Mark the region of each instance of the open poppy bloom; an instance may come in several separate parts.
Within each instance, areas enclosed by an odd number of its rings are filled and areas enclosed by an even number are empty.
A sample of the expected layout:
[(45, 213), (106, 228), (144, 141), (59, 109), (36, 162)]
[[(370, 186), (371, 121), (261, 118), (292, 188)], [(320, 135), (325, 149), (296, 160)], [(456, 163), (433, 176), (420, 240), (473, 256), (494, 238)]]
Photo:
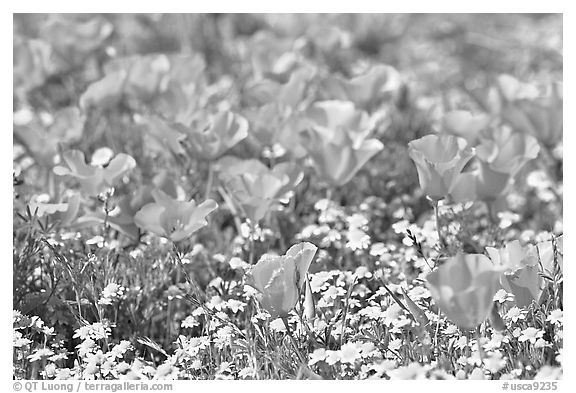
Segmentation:
[(214, 160), (218, 158), (228, 150), (248, 136), (248, 123), (246, 119), (241, 116), (228, 111), (222, 111), (204, 120), (193, 124), (189, 127), (179, 123), (172, 124), (175, 129), (188, 137), (193, 154), (205, 160)]
[(397, 89), (400, 85), (400, 76), (397, 70), (390, 66), (381, 64), (372, 67), (364, 73), (349, 79), (331, 76), (324, 81), (323, 86), (327, 96), (333, 99), (347, 100), (352, 102), (361, 108), (369, 109), (375, 105), (379, 99), (381, 99), (385, 93)]
[(271, 146), (279, 142), (280, 135), (284, 127), (283, 123), (286, 121), (280, 108), (277, 103), (269, 103), (258, 107), (246, 109), (243, 113), (249, 121), (250, 127), (250, 137), (255, 143), (261, 146)]
[(500, 266), (506, 269), (506, 271), (513, 271), (526, 266), (533, 266), (538, 264), (538, 256), (534, 247), (535, 246), (528, 245), (523, 247), (518, 240), (515, 240), (507, 243), (504, 247), (499, 249), (491, 247), (486, 247), (489, 257), (496, 266)]
[(517, 98), (513, 96), (504, 103), (501, 114), (502, 118), (516, 130), (536, 137), (541, 143), (552, 148), (562, 140), (563, 130), (563, 102), (562, 83), (550, 84), (548, 95), (531, 98)]
[(122, 100), (127, 98), (140, 101), (149, 102), (159, 96), (167, 90), (170, 76), (170, 62), (165, 54), (143, 56), (139, 55), (117, 58), (107, 64), (105, 68), (105, 74), (103, 78), (91, 84), (80, 98), (80, 106), (85, 109), (91, 107), (110, 108)]
[(122, 100), (145, 102), (155, 108), (158, 113), (162, 113), (166, 117), (172, 117), (177, 113), (183, 110), (182, 106), (190, 106), (189, 97), (197, 92), (189, 91), (197, 82), (201, 82), (204, 63), (194, 56), (153, 54), (149, 55), (137, 55), (117, 58), (107, 63), (104, 69), (105, 74), (103, 78), (91, 84), (80, 98), (80, 107), (86, 110), (91, 107), (106, 109), (116, 106)]
[(78, 219), (78, 223), (83, 226), (98, 225), (105, 223), (116, 230), (134, 239), (138, 239), (139, 230), (134, 221), (135, 214), (145, 205), (154, 202), (154, 198), (152, 192), (157, 189), (163, 191), (169, 196), (175, 198), (177, 194), (176, 187), (168, 175), (168, 171), (162, 170), (152, 178), (149, 184), (143, 184), (136, 190), (128, 195), (124, 195), (117, 199), (115, 198), (112, 203), (113, 209), (107, 214), (100, 209), (89, 212)]
[(136, 167), (136, 161), (129, 155), (122, 153), (118, 154), (108, 162), (106, 168), (99, 165), (90, 165), (85, 162), (85, 157), (83, 152), (76, 150), (69, 150), (64, 153), (63, 158), (68, 167), (62, 166), (58, 166), (54, 168), (54, 173), (60, 176), (70, 176), (78, 179), (80, 183), (82, 191), (89, 195), (93, 196), (98, 194), (113, 186), (120, 177), (124, 175), (127, 171)]
[(217, 167), (221, 179), (232, 193), (232, 197), (239, 203), (246, 217), (253, 222), (257, 222), (263, 218), (270, 209), (298, 185), (303, 178), (303, 174), (295, 164), (286, 162), (277, 164), (271, 169), (257, 159), (242, 160), (235, 157), (226, 156), (220, 160)]
[(490, 139), (484, 139), (476, 148), (477, 165), (475, 170), (461, 174), (457, 178), (451, 193), (456, 201), (474, 200), (495, 201), (511, 183), (518, 172), (528, 161), (537, 157), (540, 147), (534, 137), (507, 129), (499, 129), (494, 131)]
[(408, 151), (409, 155), (416, 165), (417, 168), (420, 185), (428, 197), (434, 200), (439, 200), (444, 198), (451, 192), (457, 178), (464, 167), (473, 156), (473, 150), (468, 147), (465, 140), (451, 135), (427, 135), (419, 139), (411, 141), (408, 145)]
[(492, 120), (490, 115), (483, 113), (476, 114), (463, 110), (455, 110), (446, 113), (443, 119), (443, 126), (445, 131), (450, 134), (466, 139), (469, 146), (475, 146), (483, 132), (488, 128)]
[(481, 254), (457, 254), (428, 275), (427, 280), (429, 288), (434, 299), (440, 308), (451, 321), (463, 329), (472, 329), (476, 327), (486, 319), (493, 305), (493, 297), (499, 287), (499, 281), (502, 269), (493, 265), (488, 257)]
[(14, 95), (23, 97), (29, 91), (37, 87), (42, 86), (49, 77), (66, 69), (66, 65), (59, 59), (54, 56), (54, 50), (52, 46), (43, 40), (26, 38), (14, 33), (13, 54), (13, 79)]
[(303, 101), (305, 92), (308, 84), (314, 75), (315, 70), (312, 66), (303, 64), (294, 69), (287, 75), (279, 75), (267, 74), (268, 78), (256, 80), (247, 87), (245, 100), (251, 105), (259, 106), (271, 103), (279, 106), (282, 111), (292, 111)]
[(41, 27), (40, 37), (48, 42), (54, 47), (57, 54), (62, 57), (71, 65), (75, 65), (80, 64), (97, 49), (105, 44), (105, 40), (111, 35), (114, 29), (113, 25), (105, 18), (100, 16), (90, 16), (87, 20), (86, 16), (60, 15), (52, 15), (50, 19), (44, 24)]
[(134, 216), (134, 222), (140, 228), (169, 239), (175, 242), (183, 240), (191, 236), (194, 232), (207, 225), (206, 215), (217, 209), (218, 205), (215, 201), (208, 199), (197, 206), (194, 200), (188, 202), (175, 200), (162, 191), (157, 189), (151, 192), (155, 202), (144, 205)]
[(335, 186), (341, 186), (350, 181), (366, 162), (383, 149), (383, 144), (376, 139), (367, 139), (373, 125), (365, 112), (359, 111), (355, 108), (352, 102), (342, 101), (322, 101), (314, 104), (307, 113), (307, 127), (300, 133), (302, 141), (301, 145), (307, 150), (314, 163), (315, 168), (321, 176)]
[(306, 275), (317, 249), (313, 244), (307, 242), (303, 242), (293, 246), (282, 256), (277, 256), (265, 254), (260, 259), (247, 274), (247, 284), (255, 288), (261, 293), (260, 302), (263, 308), (271, 314), (272, 318), (285, 317), (296, 305), (304, 288), (307, 279)]
[(65, 146), (78, 141), (82, 138), (84, 123), (84, 118), (81, 114), (79, 109), (74, 107), (66, 107), (57, 111), (50, 117), (48, 122), (44, 121), (44, 117), (34, 115), (31, 111), (24, 109), (14, 114), (14, 136), (16, 141), (25, 145), (28, 151), (33, 155), (35, 160), (42, 166), (51, 167), (54, 165), (54, 157), (58, 152), (60, 146)]
[(77, 218), (80, 208), (80, 195), (76, 192), (69, 196), (66, 202), (56, 203), (48, 203), (37, 200), (31, 200), (29, 204), (31, 213), (36, 215), (41, 218), (41, 217), (50, 216), (59, 226), (64, 227), (72, 223)]
[(542, 294), (543, 280), (540, 273), (537, 250), (535, 246), (530, 245), (522, 247), (517, 239), (507, 243), (505, 247), (498, 249), (490, 247), (485, 247), (493, 263), (505, 269), (504, 273), (501, 278), (501, 283), (505, 290), (514, 294), (516, 304), (520, 307), (527, 307), (534, 301), (538, 302)]

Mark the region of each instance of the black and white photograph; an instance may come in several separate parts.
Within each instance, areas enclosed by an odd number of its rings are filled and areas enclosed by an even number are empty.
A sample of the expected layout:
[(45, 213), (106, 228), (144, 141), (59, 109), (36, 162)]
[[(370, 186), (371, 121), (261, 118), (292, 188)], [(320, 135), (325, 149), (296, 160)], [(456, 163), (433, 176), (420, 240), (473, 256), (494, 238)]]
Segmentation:
[(12, 381), (13, 391), (76, 391), (103, 390), (171, 390), (168, 380), (381, 380), (383, 392), (388, 380), (493, 380), (495, 390), (556, 390), (563, 377), (563, 133), (563, 14), (491, 13), (13, 13), (12, 251)]

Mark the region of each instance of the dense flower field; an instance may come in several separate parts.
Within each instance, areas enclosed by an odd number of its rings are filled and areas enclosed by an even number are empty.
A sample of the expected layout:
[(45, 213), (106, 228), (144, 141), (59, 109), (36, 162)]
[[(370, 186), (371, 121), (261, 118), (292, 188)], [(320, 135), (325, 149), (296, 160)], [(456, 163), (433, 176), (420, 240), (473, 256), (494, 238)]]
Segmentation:
[(557, 15), (103, 15), (29, 15), (14, 15), (13, 374), (16, 379), (520, 379), (562, 378), (563, 307), (562, 166), (562, 18)]

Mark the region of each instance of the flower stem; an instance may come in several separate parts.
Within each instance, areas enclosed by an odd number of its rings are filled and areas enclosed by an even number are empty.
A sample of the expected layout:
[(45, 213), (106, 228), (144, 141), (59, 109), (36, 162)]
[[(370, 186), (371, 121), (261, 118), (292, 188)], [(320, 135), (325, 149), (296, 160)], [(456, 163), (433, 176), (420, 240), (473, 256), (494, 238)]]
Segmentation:
[(214, 178), (214, 172), (212, 164), (212, 162), (208, 162), (208, 177), (205, 192), (204, 200), (207, 200), (210, 196), (213, 184)]
[(255, 226), (251, 221), (250, 223), (250, 231), (249, 236), (250, 244), (249, 263), (250, 265), (254, 265), (255, 249), (254, 232), (255, 234)]
[(483, 348), (482, 347), (480, 327), (480, 325), (478, 325), (475, 331), (475, 335), (477, 340), (477, 345), (480, 358), (481, 362), (483, 363), (485, 357)]
[(438, 308), (437, 318), (436, 325), (435, 333), (434, 338), (434, 346), (436, 350), (439, 350), (438, 343), (438, 338), (440, 323), (440, 308)]
[(441, 248), (445, 248), (446, 246), (445, 240), (443, 236), (440, 224), (439, 204), (439, 200), (431, 200), (432, 204), (433, 204), (435, 216), (436, 226), (437, 231)]
[(294, 351), (298, 358), (302, 364), (306, 364), (307, 363), (303, 358), (301, 353), (300, 352), (299, 347), (295, 339), (291, 330), (286, 316), (281, 317), (281, 318), (286, 328), (287, 334), (287, 335), (290, 339), (292, 343)]
[(493, 202), (491, 201), (486, 201), (487, 213), (490, 223), (493, 226), (497, 224), (497, 220), (496, 222), (497, 217), (495, 212), (494, 211)]

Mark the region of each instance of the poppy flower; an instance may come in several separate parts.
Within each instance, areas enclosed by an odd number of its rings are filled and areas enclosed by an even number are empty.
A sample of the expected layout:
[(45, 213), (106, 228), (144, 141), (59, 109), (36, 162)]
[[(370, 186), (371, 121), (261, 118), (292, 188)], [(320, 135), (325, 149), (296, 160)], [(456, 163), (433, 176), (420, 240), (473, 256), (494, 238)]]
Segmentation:
[(507, 74), (502, 74), (497, 77), (497, 87), (503, 99), (507, 101), (513, 101), (525, 99), (533, 99), (539, 97), (539, 91), (535, 85), (528, 83), (524, 83), (512, 76)]
[[(174, 128), (166, 121), (158, 116), (150, 115), (151, 116), (139, 117), (137, 119), (138, 123), (142, 125), (143, 129), (152, 139), (149, 146), (150, 149), (161, 153), (165, 153), (169, 150), (178, 155), (185, 155), (185, 151), (181, 142), (187, 137), (184, 134)], [(153, 143), (157, 141), (158, 143)]]
[(93, 54), (95, 50), (103, 46), (106, 40), (112, 33), (114, 29), (112, 24), (106, 18), (98, 16), (91, 16), (87, 18), (84, 15), (79, 17), (59, 14), (60, 15), (52, 15), (40, 28), (40, 37), (51, 44), (55, 48), (55, 53), (63, 58), (72, 65), (78, 65), (85, 61), (87, 57)]
[(54, 165), (54, 157), (59, 151), (60, 146), (65, 146), (78, 141), (82, 137), (84, 125), (84, 118), (77, 107), (65, 107), (48, 116), (35, 116), (29, 109), (24, 109), (14, 114), (14, 136), (16, 141), (25, 145), (28, 151), (32, 154), (34, 159), (42, 166), (51, 167)]
[(245, 118), (229, 111), (222, 111), (212, 116), (210, 116), (202, 121), (195, 122), (188, 127), (178, 123), (173, 124), (174, 129), (179, 131), (188, 137), (193, 154), (202, 159), (211, 161), (218, 158), (231, 148), (248, 136), (248, 123)]
[(396, 90), (400, 85), (400, 76), (397, 70), (390, 66), (381, 64), (372, 67), (364, 73), (348, 79), (342, 77), (334, 76), (328, 77), (323, 83), (326, 96), (334, 99), (351, 101), (360, 108), (370, 109), (388, 92)]
[(295, 307), (307, 281), (307, 272), (318, 248), (312, 244), (307, 242), (303, 242), (292, 246), (283, 256), (277, 256), (266, 254), (262, 256), (258, 262), (247, 274), (247, 284), (253, 287), (259, 291), (261, 295), (259, 299), (263, 308), (271, 314), (272, 318), (285, 317)]
[(109, 108), (116, 106), (123, 99), (128, 98), (139, 101), (149, 102), (166, 91), (168, 87), (169, 79), (170, 63), (166, 55), (131, 56), (115, 59), (106, 64), (104, 77), (90, 85), (80, 98), (80, 106), (85, 110), (90, 107)]
[(495, 265), (505, 269), (504, 273), (501, 278), (501, 284), (506, 291), (514, 294), (516, 304), (520, 307), (524, 307), (528, 306), (534, 301), (538, 302), (542, 294), (543, 281), (539, 270), (537, 249), (531, 245), (522, 247), (517, 239), (508, 243), (501, 249), (486, 247), (488, 253), (490, 258)]
[(126, 72), (122, 72), (118, 71), (107, 74), (103, 78), (92, 83), (88, 87), (80, 97), (79, 100), (79, 105), (82, 110), (86, 111), (92, 107), (106, 109), (117, 107), (123, 96), (123, 87), (127, 76)]
[(111, 73), (118, 72), (126, 75), (123, 85), (123, 94), (140, 100), (146, 102), (150, 101), (160, 94), (167, 90), (170, 76), (170, 63), (168, 57), (162, 53), (161, 55), (135, 56), (120, 58), (107, 64), (107, 72)]
[(58, 73), (65, 69), (65, 65), (60, 62), (55, 58), (53, 49), (51, 45), (42, 40), (36, 39), (27, 39), (15, 34), (13, 44), (13, 83), (15, 95), (22, 98), (27, 92), (44, 84), (49, 77)]
[(512, 272), (504, 274), (501, 279), (502, 287), (508, 292), (514, 294), (514, 302), (520, 307), (527, 307), (533, 302), (539, 303), (543, 295), (544, 283), (539, 267), (535, 264), (530, 266), (525, 266)]
[(373, 128), (373, 124), (365, 112), (359, 111), (355, 108), (353, 103), (344, 101), (322, 101), (314, 104), (307, 113), (307, 127), (300, 133), (302, 145), (312, 159), (317, 172), (332, 185), (341, 186), (350, 181), (366, 162), (383, 149), (383, 144), (376, 139), (366, 139)]
[(306, 89), (315, 72), (314, 68), (309, 65), (302, 65), (292, 71), (285, 79), (282, 77), (276, 78), (272, 75), (265, 79), (258, 80), (249, 85), (243, 98), (250, 106), (261, 106), (269, 103), (273, 103), (279, 106), (282, 111), (293, 111), (297, 106), (303, 102)]
[(523, 247), (517, 239), (513, 241), (509, 242), (503, 247), (499, 249), (491, 247), (486, 247), (489, 257), (496, 266), (500, 266), (506, 269), (506, 271), (513, 271), (526, 266), (533, 266), (538, 264), (538, 256), (534, 247), (530, 245)]
[(444, 130), (448, 133), (466, 139), (469, 146), (475, 146), (477, 143), (483, 131), (485, 131), (489, 126), (492, 119), (490, 115), (484, 113), (474, 114), (470, 112), (462, 110), (455, 110), (445, 114), (443, 121)]
[(511, 125), (516, 130), (534, 136), (538, 141), (551, 148), (555, 147), (557, 143), (562, 140), (563, 130), (563, 100), (562, 87), (561, 83), (556, 83), (549, 86), (549, 91), (546, 95), (528, 99), (527, 98), (510, 100), (505, 102), (502, 109), (501, 115), (504, 121)]
[(540, 149), (537, 140), (532, 136), (514, 132), (508, 129), (499, 129), (494, 131), (492, 136), (483, 140), (476, 150), (478, 158), (482, 161), (489, 164), (491, 169), (503, 173), (507, 173), (513, 176), (529, 161), (537, 157)]
[(60, 176), (70, 176), (78, 179), (82, 191), (89, 195), (93, 196), (98, 194), (113, 186), (122, 175), (126, 172), (136, 167), (136, 161), (129, 155), (121, 153), (110, 160), (106, 167), (98, 165), (90, 165), (85, 162), (85, 157), (83, 152), (76, 150), (69, 150), (62, 155), (67, 166), (58, 166), (54, 168), (54, 173)]
[(91, 107), (106, 109), (115, 107), (123, 100), (129, 103), (133, 101), (138, 103), (143, 102), (154, 109), (154, 112), (160, 113), (167, 117), (183, 116), (181, 112), (187, 112), (190, 106), (196, 108), (191, 103), (192, 99), (198, 97), (198, 91), (194, 89), (197, 83), (201, 84), (204, 67), (204, 62), (194, 56), (170, 56), (162, 54), (139, 55), (117, 58), (107, 63), (104, 68), (104, 77), (90, 85), (80, 98), (80, 107), (86, 110)]
[(99, 225), (106, 223), (116, 230), (134, 239), (138, 239), (139, 230), (134, 221), (135, 214), (145, 205), (154, 202), (153, 191), (158, 189), (175, 198), (177, 194), (176, 186), (168, 175), (168, 171), (162, 170), (152, 178), (149, 184), (142, 185), (132, 193), (128, 195), (124, 195), (117, 199), (116, 198), (109, 204), (114, 208), (107, 214), (100, 209), (89, 212), (77, 220), (82, 226)]
[(188, 202), (175, 200), (161, 190), (157, 189), (151, 192), (155, 202), (144, 205), (134, 216), (134, 222), (140, 228), (169, 239), (175, 242), (183, 240), (191, 236), (194, 232), (207, 225), (206, 215), (217, 209), (218, 205), (215, 201), (209, 199), (198, 205), (192, 200)]
[(257, 222), (263, 218), (270, 209), (298, 185), (303, 178), (303, 174), (295, 164), (286, 162), (277, 164), (271, 169), (257, 159), (242, 160), (235, 157), (228, 156), (221, 159), (217, 165), (220, 178), (231, 192), (234, 199), (241, 207), (245, 216), (253, 222)]
[(248, 109), (243, 112), (250, 124), (250, 134), (251, 140), (259, 146), (272, 146), (277, 143), (284, 127), (285, 117), (277, 103), (269, 103), (252, 109)]
[(434, 299), (440, 308), (451, 321), (463, 329), (473, 329), (486, 319), (493, 305), (493, 297), (499, 287), (499, 281), (502, 269), (493, 265), (488, 257), (481, 254), (458, 254), (451, 258), (427, 276), (428, 286)]
[(464, 167), (473, 156), (473, 150), (468, 147), (465, 140), (451, 135), (428, 135), (419, 139), (411, 141), (408, 145), (408, 151), (409, 155), (416, 165), (418, 173), (419, 182), (421, 187), (428, 197), (434, 200), (439, 200), (444, 198), (451, 192), (457, 178)]
[(77, 218), (80, 208), (80, 194), (76, 193), (73, 193), (68, 197), (66, 202), (56, 203), (48, 203), (35, 200), (31, 200), (29, 204), (31, 212), (41, 218), (42, 217), (48, 216), (52, 217), (53, 222), (57, 222), (59, 226), (64, 227), (70, 225)]
[(254, 77), (260, 79), (267, 75), (282, 76), (286, 77), (297, 66), (301, 56), (293, 50), (293, 40), (286, 37), (278, 37), (275, 33), (265, 30), (260, 30), (254, 34), (250, 38), (245, 44), (244, 50), (246, 57), (246, 62), (250, 64)]
[(490, 139), (486, 138), (476, 147), (477, 164), (475, 169), (458, 176), (450, 193), (456, 201), (475, 200), (494, 201), (501, 195), (512, 182), (514, 177), (527, 162), (537, 157), (540, 147), (534, 137), (507, 129), (499, 129), (494, 131)]

